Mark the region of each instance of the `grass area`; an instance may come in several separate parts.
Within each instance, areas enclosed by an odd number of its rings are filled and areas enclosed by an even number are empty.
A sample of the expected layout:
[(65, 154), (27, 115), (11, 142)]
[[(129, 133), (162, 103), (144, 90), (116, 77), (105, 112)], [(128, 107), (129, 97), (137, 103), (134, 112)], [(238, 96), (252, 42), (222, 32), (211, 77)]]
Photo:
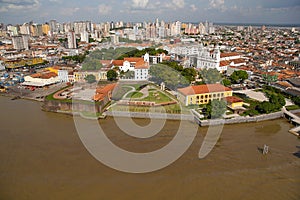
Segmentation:
[(295, 110), (300, 109), (300, 106), (296, 105), (289, 105), (291, 106), (286, 106), (286, 108), (288, 111), (293, 110)]
[(172, 99), (166, 95), (159, 91), (149, 91), (149, 95), (146, 97), (140, 100), (143, 101), (147, 101), (151, 102), (160, 103), (172, 101)]
[(45, 99), (49, 101), (55, 101), (67, 103), (74, 103), (89, 104), (97, 104), (95, 105), (101, 104), (101, 102), (87, 101), (82, 100), (64, 99), (58, 99), (54, 98), (54, 94), (58, 92), (59, 91), (63, 90), (71, 86), (67, 86), (51, 94), (46, 96)]
[(134, 98), (132, 99), (137, 98), (141, 98), (143, 95), (143, 93), (139, 92), (136, 91), (136, 92), (129, 93), (126, 97), (127, 98)]
[(123, 99), (121, 98), (128, 92), (132, 90), (130, 87), (122, 86), (123, 87), (115, 88), (114, 92), (113, 90), (113, 95), (112, 99), (117, 100)]
[(81, 111), (81, 114), (86, 117), (100, 117), (101, 115), (101, 113), (97, 113), (91, 112)]
[(116, 105), (109, 109), (109, 111), (118, 111), (129, 112), (151, 112), (149, 111), (156, 113), (166, 113), (175, 114), (179, 114), (182, 112), (179, 105), (177, 104), (173, 104), (175, 105), (171, 105), (163, 106), (163, 107), (165, 110), (166, 111), (162, 110), (162, 107), (155, 107), (137, 106), (130, 106)]
[(157, 89), (151, 88), (147, 90), (150, 92), (151, 91), (157, 91)]

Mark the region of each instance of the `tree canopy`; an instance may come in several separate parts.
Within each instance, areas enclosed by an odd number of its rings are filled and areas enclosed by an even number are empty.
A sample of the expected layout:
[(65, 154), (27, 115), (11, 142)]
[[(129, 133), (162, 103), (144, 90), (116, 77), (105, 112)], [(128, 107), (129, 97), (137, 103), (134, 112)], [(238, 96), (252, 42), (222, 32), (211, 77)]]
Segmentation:
[(178, 87), (184, 87), (188, 85), (189, 85), (189, 81), (183, 76), (182, 76), (180, 72), (177, 71), (172, 68), (165, 65), (159, 64), (155, 65), (150, 68), (150, 73), (151, 77), (150, 80), (155, 82), (158, 84), (162, 84), (160, 83), (164, 82), (168, 88), (175, 89)]
[(82, 66), (82, 70), (86, 71), (90, 71), (97, 70), (101, 69), (103, 66), (100, 61), (101, 60), (88, 56), (84, 61)]
[(226, 101), (222, 100), (221, 101), (219, 100), (213, 99), (215, 100), (213, 100), (206, 105), (207, 112), (208, 116), (208, 118), (213, 119), (219, 118), (225, 113), (227, 106), (227, 105)]
[(240, 83), (247, 79), (248, 79), (248, 75), (246, 71), (240, 70), (236, 71), (234, 71), (230, 76), (231, 81), (234, 83)]
[(286, 103), (284, 96), (280, 94), (272, 93), (267, 94), (269, 101), (265, 101), (260, 104), (257, 105), (255, 109), (261, 113), (267, 113), (267, 114), (272, 112), (279, 111)]
[(96, 82), (96, 77), (94, 75), (90, 74), (86, 76), (85, 79), (87, 82), (91, 84), (92, 83)]
[(231, 80), (230, 79), (226, 79), (226, 78), (222, 80), (222, 84), (225, 86), (230, 86), (231, 84)]
[(166, 65), (166, 67), (169, 67), (179, 72), (181, 75), (182, 76), (190, 83), (196, 79), (197, 75), (197, 71), (193, 68), (183, 68), (183, 66), (178, 64), (177, 62), (173, 61), (164, 61), (160, 64)]
[(107, 78), (109, 81), (113, 81), (117, 79), (118, 73), (114, 70), (110, 69), (112, 70), (108, 70), (107, 73)]
[(207, 84), (214, 84), (220, 82), (222, 79), (222, 77), (220, 73), (217, 69), (204, 69), (200, 71), (199, 74), (202, 78), (204, 83)]
[(128, 57), (141, 57), (147, 53), (149, 53), (149, 55), (155, 55), (163, 53), (168, 54), (168, 51), (161, 49), (150, 48), (146, 48), (141, 50), (136, 49), (127, 52), (122, 55), (119, 56), (118, 59), (122, 60), (123, 58)]

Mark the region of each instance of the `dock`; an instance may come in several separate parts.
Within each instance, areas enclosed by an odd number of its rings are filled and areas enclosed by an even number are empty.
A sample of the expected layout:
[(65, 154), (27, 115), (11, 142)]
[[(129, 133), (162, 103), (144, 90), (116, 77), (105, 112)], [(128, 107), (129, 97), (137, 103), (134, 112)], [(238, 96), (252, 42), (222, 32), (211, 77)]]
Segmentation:
[(300, 137), (300, 118), (296, 115), (288, 111), (287, 111), (285, 107), (283, 107), (282, 110), (284, 114), (285, 118), (287, 118), (292, 124), (296, 126), (296, 127), (289, 130), (289, 132), (297, 136), (298, 137)]

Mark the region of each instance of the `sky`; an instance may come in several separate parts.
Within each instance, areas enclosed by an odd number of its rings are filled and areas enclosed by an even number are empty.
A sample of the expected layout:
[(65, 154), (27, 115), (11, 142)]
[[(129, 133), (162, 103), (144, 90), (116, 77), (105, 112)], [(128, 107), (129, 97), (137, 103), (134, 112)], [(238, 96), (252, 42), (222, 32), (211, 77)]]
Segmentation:
[(155, 21), (156, 18), (168, 22), (172, 21), (193, 22), (198, 22), (209, 21), (217, 23), (245, 23), (280, 24), (300, 24), (300, 0), (0, 0), (0, 22), (7, 24), (20, 24), (32, 21), (38, 23), (44, 23), (54, 18), (59, 22), (66, 22), (84, 20), (90, 20), (96, 23), (110, 21), (139, 22), (148, 21)]

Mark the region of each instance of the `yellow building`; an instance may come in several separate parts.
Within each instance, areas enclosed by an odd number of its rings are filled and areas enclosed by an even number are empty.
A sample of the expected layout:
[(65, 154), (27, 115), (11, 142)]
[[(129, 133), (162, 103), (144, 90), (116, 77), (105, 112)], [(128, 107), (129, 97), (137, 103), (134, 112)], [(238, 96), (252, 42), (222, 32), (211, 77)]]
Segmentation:
[(231, 89), (220, 84), (205, 84), (207, 85), (188, 86), (190, 87), (182, 88), (178, 89), (178, 98), (185, 106), (192, 105), (208, 104), (211, 101), (215, 99), (221, 100), (222, 99), (232, 96), (232, 89)]
[(43, 24), (42, 27), (43, 34), (48, 35), (48, 33), (50, 30), (50, 26), (47, 24)]
[(101, 80), (105, 81), (107, 80), (107, 76), (106, 75), (107, 71), (103, 70), (99, 70), (101, 71), (84, 71), (74, 72), (74, 82), (85, 82), (85, 77), (88, 75), (94, 75), (97, 82), (98, 81), (103, 81)]
[(61, 68), (53, 67), (49, 67), (45, 69), (49, 70), (48, 71), (58, 74), (58, 70)]
[(231, 97), (226, 97), (225, 101), (226, 100), (229, 107), (233, 109), (244, 107), (243, 106), (244, 103), (243, 100), (238, 97), (234, 96), (229, 96)]
[(32, 58), (28, 59), (24, 59), (10, 60), (5, 61), (6, 68), (17, 68), (22, 67), (27, 65), (29, 66), (37, 64), (41, 64), (45, 62), (44, 61), (42, 58)]

